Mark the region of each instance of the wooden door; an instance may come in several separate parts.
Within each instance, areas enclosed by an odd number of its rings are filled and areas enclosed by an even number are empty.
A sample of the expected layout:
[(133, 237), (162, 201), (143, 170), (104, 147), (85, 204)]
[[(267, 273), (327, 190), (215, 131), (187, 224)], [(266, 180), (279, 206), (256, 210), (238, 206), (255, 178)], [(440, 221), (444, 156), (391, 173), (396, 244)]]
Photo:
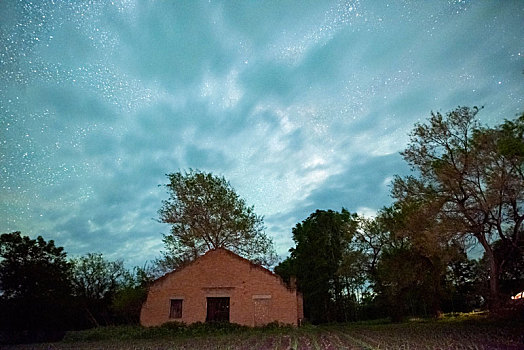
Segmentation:
[(266, 324), (271, 322), (270, 313), (270, 304), (271, 300), (269, 299), (255, 299), (253, 300), (254, 304), (254, 325), (257, 326), (262, 326)]
[(207, 311), (206, 322), (229, 322), (230, 297), (207, 297)]

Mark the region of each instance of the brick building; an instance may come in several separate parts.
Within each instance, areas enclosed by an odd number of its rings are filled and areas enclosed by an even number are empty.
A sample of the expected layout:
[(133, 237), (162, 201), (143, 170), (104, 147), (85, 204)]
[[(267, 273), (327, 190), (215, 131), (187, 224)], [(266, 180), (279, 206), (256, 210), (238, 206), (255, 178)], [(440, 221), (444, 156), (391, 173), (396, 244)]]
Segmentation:
[(143, 326), (155, 326), (171, 321), (188, 323), (211, 321), (224, 321), (251, 326), (258, 326), (276, 321), (296, 326), (303, 317), (302, 295), (295, 289), (285, 284), (280, 277), (270, 271), (247, 260), (226, 249), (220, 248), (209, 251), (185, 267), (167, 274), (153, 282), (149, 289), (147, 299), (142, 307), (140, 321)]

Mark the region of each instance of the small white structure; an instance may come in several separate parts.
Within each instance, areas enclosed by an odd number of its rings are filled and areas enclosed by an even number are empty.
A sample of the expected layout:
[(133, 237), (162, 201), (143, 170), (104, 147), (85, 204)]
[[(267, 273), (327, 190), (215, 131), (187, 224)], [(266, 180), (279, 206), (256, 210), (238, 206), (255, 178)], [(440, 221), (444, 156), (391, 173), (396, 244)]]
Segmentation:
[(512, 301), (513, 300), (523, 299), (524, 297), (524, 291), (523, 291), (519, 293), (514, 296), (511, 297)]

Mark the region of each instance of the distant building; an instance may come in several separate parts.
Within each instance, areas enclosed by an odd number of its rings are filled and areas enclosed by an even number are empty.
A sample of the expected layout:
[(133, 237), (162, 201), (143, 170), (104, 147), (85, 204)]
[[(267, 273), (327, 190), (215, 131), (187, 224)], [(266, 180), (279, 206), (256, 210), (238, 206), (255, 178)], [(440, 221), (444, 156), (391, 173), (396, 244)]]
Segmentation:
[(211, 321), (225, 321), (250, 326), (260, 326), (274, 321), (297, 326), (303, 317), (303, 303), (301, 294), (293, 287), (286, 285), (281, 278), (270, 271), (249, 261), (226, 249), (220, 248), (209, 251), (185, 267), (167, 274), (153, 282), (149, 289), (147, 299), (142, 307), (140, 321), (143, 326), (155, 326), (171, 321), (188, 323)]

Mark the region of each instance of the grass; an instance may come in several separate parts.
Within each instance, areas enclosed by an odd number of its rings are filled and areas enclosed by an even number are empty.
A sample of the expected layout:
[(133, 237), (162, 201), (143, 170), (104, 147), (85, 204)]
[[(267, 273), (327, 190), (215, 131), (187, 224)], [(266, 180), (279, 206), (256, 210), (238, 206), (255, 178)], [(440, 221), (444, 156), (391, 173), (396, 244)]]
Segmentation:
[(188, 326), (177, 323), (170, 324), (159, 327), (145, 328), (137, 326), (104, 327), (78, 332), (70, 332), (62, 342), (57, 343), (8, 346), (7, 350), (94, 349), (164, 350), (171, 349), (295, 349), (414, 349), (524, 349), (524, 324), (519, 322), (493, 321), (480, 314), (455, 314), (446, 316), (438, 320), (418, 319), (396, 324), (379, 321), (315, 326), (307, 325), (299, 328), (283, 327), (275, 324), (256, 329), (230, 324), (196, 324)]
[(95, 328), (82, 331), (67, 332), (63, 342), (101, 341), (102, 340), (125, 340), (152, 339), (170, 339), (183, 338), (214, 335), (239, 334), (249, 331), (249, 327), (239, 325), (230, 323), (216, 323), (212, 324), (204, 323), (196, 323), (191, 325), (175, 322), (171, 322), (158, 327), (145, 328), (140, 326), (112, 326)]

